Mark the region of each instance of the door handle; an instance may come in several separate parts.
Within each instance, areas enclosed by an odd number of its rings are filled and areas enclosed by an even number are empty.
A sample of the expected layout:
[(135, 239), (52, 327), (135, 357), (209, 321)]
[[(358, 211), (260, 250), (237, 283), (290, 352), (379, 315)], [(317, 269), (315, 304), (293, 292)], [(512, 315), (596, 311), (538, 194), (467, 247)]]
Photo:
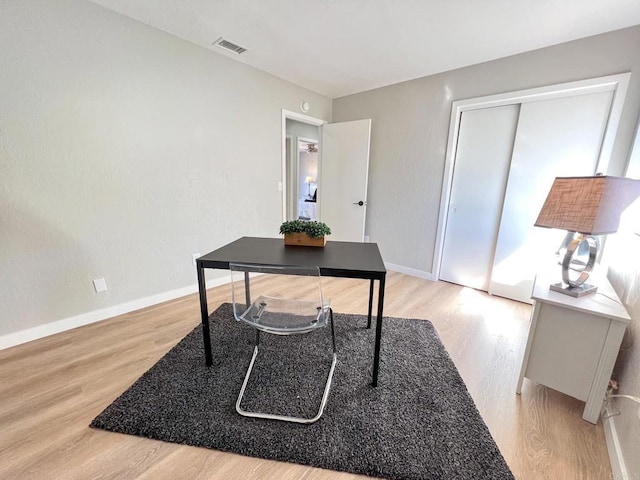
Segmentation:
[(359, 202), (355, 202), (352, 204), (361, 206), (366, 205), (366, 202), (362, 201), (357, 201)]

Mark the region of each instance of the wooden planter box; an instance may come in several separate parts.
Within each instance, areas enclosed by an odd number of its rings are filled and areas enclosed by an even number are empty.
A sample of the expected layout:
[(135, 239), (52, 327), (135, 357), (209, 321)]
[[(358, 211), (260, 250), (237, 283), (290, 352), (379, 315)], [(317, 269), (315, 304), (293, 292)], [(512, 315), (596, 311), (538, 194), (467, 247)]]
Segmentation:
[(310, 238), (307, 234), (303, 233), (293, 233), (291, 234), (285, 234), (284, 239), (285, 245), (309, 246), (318, 247), (324, 247), (327, 241), (325, 236), (318, 238)]

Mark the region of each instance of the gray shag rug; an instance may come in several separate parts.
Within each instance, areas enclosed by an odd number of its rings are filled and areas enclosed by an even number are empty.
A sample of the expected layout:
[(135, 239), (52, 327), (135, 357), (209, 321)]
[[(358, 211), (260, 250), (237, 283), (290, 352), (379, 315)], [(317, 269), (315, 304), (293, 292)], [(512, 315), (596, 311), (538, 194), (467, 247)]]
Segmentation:
[[(205, 367), (201, 326), (196, 327), (91, 423), (92, 427), (165, 441), (233, 452), (238, 454), (390, 479), (514, 479), (457, 371), (430, 321), (384, 317), (379, 381), (377, 388), (371, 387), (374, 329), (366, 330), (366, 316), (334, 314), (338, 360), (327, 405), (321, 419), (310, 426), (239, 416), (235, 410), (235, 403), (251, 357), (256, 331), (235, 321), (229, 304), (224, 304), (211, 315), (213, 367)], [(310, 334), (284, 337), (262, 334), (259, 354), (245, 395), (244, 408), (298, 416), (313, 416), (317, 410), (331, 361), (331, 337), (329, 327)]]

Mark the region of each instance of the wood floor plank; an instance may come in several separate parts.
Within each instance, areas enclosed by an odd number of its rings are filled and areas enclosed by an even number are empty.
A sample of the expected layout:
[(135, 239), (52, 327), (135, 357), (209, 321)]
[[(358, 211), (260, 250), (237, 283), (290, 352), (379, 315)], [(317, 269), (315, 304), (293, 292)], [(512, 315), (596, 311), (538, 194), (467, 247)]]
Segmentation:
[[(32, 479), (53, 478), (76, 479), (254, 479), (354, 480), (365, 477), (145, 439), (88, 428), (89, 422), (199, 323), (198, 297), (194, 294), (5, 350), (0, 351), (0, 479)], [(611, 475), (602, 426), (589, 424), (581, 419), (584, 403), (526, 380), (521, 396), (514, 394), (529, 325), (530, 306), (444, 282), (432, 282), (389, 271), (385, 296), (385, 316), (431, 319), (512, 471), (518, 479), (605, 479)], [(366, 314), (369, 288), (368, 281), (323, 278), (323, 288), (337, 312)], [(211, 311), (231, 298), (229, 285), (208, 290), (208, 302)]]

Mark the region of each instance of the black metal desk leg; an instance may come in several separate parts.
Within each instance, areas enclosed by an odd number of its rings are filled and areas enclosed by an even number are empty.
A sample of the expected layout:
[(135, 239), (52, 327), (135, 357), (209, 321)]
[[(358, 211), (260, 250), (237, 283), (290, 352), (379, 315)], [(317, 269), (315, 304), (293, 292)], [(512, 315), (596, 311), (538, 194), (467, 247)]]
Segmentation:
[(378, 378), (380, 354), (383, 312), (384, 301), (385, 279), (384, 275), (379, 282), (379, 286), (377, 312), (377, 319), (375, 337), (374, 362), (373, 369), (373, 377), (372, 386), (376, 387)]
[(203, 331), (204, 346), (206, 363), (207, 367), (212, 365), (212, 356), (209, 323), (209, 318), (207, 301), (206, 284), (204, 270), (200, 264), (198, 264), (197, 269), (199, 292), (202, 325)]
[(369, 302), (368, 309), (368, 314), (367, 329), (371, 329), (372, 311), (373, 298), (374, 290), (374, 279), (371, 279), (370, 282)]

